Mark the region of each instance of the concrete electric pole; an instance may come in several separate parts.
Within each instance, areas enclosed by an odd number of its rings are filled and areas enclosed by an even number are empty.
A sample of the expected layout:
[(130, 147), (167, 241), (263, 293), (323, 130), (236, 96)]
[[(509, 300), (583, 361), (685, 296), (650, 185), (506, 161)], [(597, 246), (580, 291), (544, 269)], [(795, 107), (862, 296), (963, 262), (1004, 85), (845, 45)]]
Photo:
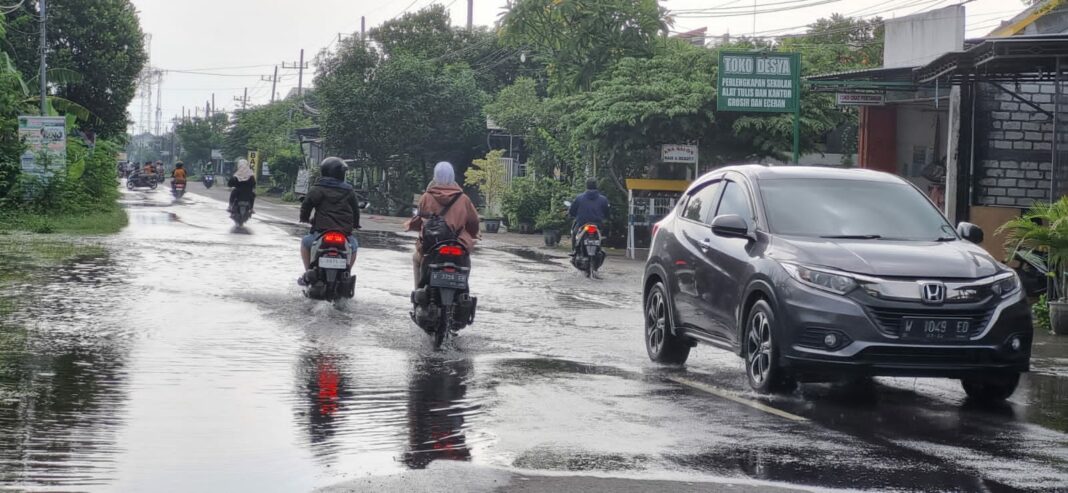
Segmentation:
[(294, 69), (298, 70), (298, 97), (303, 97), (303, 71), (307, 68), (307, 64), (304, 61), (304, 49), (300, 49), (300, 55), (299, 62), (295, 64), (288, 64), (284, 61), (281, 68), (286, 69)]
[(40, 91), (40, 108), (41, 116), (47, 116), (47, 38), (46, 27), (47, 11), (46, 0), (39, 0), (40, 10), (40, 65), (39, 69)]

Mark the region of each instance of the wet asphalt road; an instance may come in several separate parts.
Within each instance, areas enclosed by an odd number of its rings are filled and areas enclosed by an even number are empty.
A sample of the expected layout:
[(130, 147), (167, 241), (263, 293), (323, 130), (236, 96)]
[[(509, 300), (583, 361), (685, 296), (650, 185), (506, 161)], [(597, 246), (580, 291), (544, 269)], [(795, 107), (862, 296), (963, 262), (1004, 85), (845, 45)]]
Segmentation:
[(648, 361), (641, 340), (640, 263), (611, 259), (601, 281), (586, 281), (563, 260), (530, 250), (482, 247), (473, 258), (472, 292), (480, 298), (477, 322), (440, 354), (409, 320), (410, 239), (387, 232), (360, 232), (357, 299), (340, 307), (304, 299), (293, 281), (300, 271), (294, 218), (260, 214), (244, 228), (234, 229), (220, 203), (194, 183), (187, 198), (175, 204), (165, 189), (125, 193), (131, 226), (105, 243), (108, 254), (87, 256), (2, 294), (28, 300), (14, 316), (0, 322), (0, 333), (17, 334), (0, 353), (0, 487), (22, 490), (173, 491), (491, 491), (769, 491), (833, 489), (927, 491), (1068, 491), (1068, 354), (1040, 362), (1008, 404), (993, 408), (969, 404), (955, 381), (880, 378), (873, 389), (808, 384), (789, 397), (759, 398), (747, 389), (738, 357), (703, 346), (694, 350), (686, 369), (659, 368)]

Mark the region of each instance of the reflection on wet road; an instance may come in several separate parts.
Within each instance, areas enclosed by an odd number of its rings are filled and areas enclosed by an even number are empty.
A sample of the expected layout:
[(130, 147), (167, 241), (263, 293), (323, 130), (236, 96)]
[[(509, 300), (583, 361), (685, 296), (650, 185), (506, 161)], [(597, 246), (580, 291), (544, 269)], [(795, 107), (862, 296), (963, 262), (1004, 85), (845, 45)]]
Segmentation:
[[(60, 268), (38, 269), (0, 294), (23, 299), (19, 309), (0, 321), (0, 486), (36, 490), (304, 491), (351, 481), (355, 490), (370, 476), (448, 472), (455, 491), (476, 491), (476, 471), (571, 474), (633, 479), (744, 484), (766, 492), (770, 485), (852, 489), (946, 491), (1068, 491), (1068, 361), (1053, 359), (1037, 364), (1010, 403), (992, 409), (967, 402), (955, 381), (882, 379), (867, 385), (806, 385), (793, 395), (761, 399), (747, 390), (736, 356), (699, 346), (686, 369), (649, 365), (640, 339), (640, 264), (610, 260), (602, 281), (583, 280), (562, 258), (527, 249), (484, 248), (474, 258), (472, 289), (480, 298), (479, 318), (449, 347), (438, 353), (408, 318), (410, 239), (387, 232), (360, 232), (357, 299), (337, 307), (304, 299), (293, 281), (298, 272), (296, 227), (289, 217), (263, 215), (236, 230), (218, 202), (194, 188), (178, 203), (162, 190), (125, 193), (131, 227)], [(804, 420), (792, 420), (737, 401), (756, 401)], [(10, 270), (21, 257), (0, 253), (0, 269)], [(676, 380), (716, 389), (712, 394)]]

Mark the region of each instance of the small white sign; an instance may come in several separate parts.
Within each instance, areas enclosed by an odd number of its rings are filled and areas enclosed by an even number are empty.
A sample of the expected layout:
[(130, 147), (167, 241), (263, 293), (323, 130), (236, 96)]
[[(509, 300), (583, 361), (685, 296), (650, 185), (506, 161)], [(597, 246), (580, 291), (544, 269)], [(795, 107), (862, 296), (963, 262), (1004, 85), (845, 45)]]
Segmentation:
[(883, 94), (861, 93), (836, 93), (837, 106), (881, 106), (885, 104), (885, 97)]
[(662, 146), (662, 162), (669, 163), (696, 164), (698, 161), (698, 148), (694, 145), (685, 145), (667, 144)]
[(269, 166), (267, 161), (262, 162), (262, 176), (271, 176), (271, 174)]
[(298, 171), (298, 172), (294, 189), (295, 193), (303, 195), (307, 194), (309, 187), (309, 171), (306, 169), (302, 169)]

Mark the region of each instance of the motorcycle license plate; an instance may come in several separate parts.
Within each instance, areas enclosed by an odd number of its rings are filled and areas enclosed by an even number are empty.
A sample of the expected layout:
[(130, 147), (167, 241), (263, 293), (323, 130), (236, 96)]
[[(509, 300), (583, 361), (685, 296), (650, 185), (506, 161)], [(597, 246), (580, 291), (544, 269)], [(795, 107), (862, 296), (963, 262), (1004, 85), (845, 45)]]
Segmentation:
[(588, 246), (600, 246), (601, 244), (601, 240), (589, 239), (591, 240), (586, 240), (585, 243)]
[(430, 280), (430, 286), (442, 288), (466, 289), (468, 285), (468, 273), (462, 272), (431, 271)]
[(320, 268), (333, 269), (343, 269), (347, 268), (347, 259), (340, 257), (320, 257), (318, 261), (318, 265)]
[(965, 319), (941, 318), (919, 318), (905, 317), (901, 323), (901, 336), (902, 340), (923, 341), (955, 341), (968, 340), (971, 334), (972, 324), (971, 320)]

